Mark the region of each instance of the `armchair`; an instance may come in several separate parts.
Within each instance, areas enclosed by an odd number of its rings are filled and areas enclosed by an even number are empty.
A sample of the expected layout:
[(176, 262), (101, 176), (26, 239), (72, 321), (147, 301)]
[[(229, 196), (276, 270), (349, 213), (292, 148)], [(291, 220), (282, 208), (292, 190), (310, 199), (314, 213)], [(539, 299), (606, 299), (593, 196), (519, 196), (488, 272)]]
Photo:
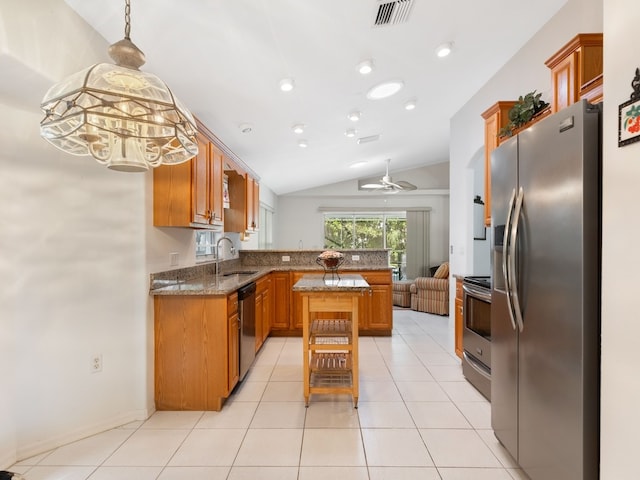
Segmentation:
[(432, 277), (418, 277), (410, 287), (411, 295), (411, 309), (418, 311), (443, 315), (449, 315), (449, 271), (448, 262), (443, 262)]

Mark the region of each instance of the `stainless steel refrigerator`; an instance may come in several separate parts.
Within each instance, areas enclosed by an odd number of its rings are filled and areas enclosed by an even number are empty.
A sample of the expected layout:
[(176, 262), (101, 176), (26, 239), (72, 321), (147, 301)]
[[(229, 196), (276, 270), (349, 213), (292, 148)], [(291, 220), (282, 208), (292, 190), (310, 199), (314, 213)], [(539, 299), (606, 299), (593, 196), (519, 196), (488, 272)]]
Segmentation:
[(491, 188), (493, 241), (492, 262), (491, 354), (492, 358), (491, 399), (492, 425), (495, 435), (533, 480), (596, 480), (599, 475), (600, 268), (601, 262), (601, 107), (580, 102), (550, 116), (505, 142), (493, 152), (491, 164)]

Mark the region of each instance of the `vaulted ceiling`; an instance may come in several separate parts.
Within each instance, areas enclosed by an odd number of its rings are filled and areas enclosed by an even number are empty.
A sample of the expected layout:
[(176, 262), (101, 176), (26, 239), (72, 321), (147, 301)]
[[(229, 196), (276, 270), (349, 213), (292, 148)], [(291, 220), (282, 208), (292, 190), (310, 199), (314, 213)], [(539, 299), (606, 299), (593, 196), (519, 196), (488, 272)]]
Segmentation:
[[(534, 3), (522, 0), (194, 0), (131, 0), (131, 40), (146, 54), (147, 62), (142, 68), (162, 78), (180, 100), (278, 195), (352, 179), (383, 175), (386, 159), (391, 159), (391, 173), (449, 160), (449, 119), (563, 5), (567, 0), (539, 0)], [(111, 44), (124, 37), (124, 0), (66, 0), (68, 4)], [(377, 100), (367, 99), (368, 89), (386, 80), (400, 80), (404, 86), (392, 97)], [(436, 57), (436, 48), (447, 41), (453, 44), (452, 54), (445, 58)], [(367, 59), (373, 60), (374, 70), (366, 76), (359, 73), (355, 66)], [(278, 86), (283, 78), (293, 78), (294, 89), (283, 93)], [(354, 123), (346, 117), (353, 111), (361, 112), (360, 120)], [(294, 124), (304, 124), (304, 133), (293, 133)], [(403, 108), (410, 99), (416, 102), (415, 110)], [(356, 129), (355, 137), (346, 137), (346, 129)], [(300, 139), (307, 141), (307, 148), (298, 146)], [(380, 12), (392, 13), (387, 17), (377, 17)], [(358, 162), (365, 162), (359, 169), (351, 167)]]

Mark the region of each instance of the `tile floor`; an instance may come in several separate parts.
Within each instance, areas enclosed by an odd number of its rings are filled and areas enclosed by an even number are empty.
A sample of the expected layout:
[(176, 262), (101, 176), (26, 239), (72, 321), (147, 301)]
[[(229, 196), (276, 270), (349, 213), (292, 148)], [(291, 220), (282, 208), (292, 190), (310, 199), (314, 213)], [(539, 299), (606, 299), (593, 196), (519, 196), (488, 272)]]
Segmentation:
[(354, 410), (350, 396), (312, 396), (309, 408), (305, 408), (302, 393), (301, 338), (270, 338), (261, 350), (253, 367), (220, 412), (157, 412), (146, 421), (122, 426), (20, 462), (11, 468), (32, 480), (206, 480), (320, 480), (324, 479), (375, 480), (523, 480), (527, 478), (497, 442), (490, 427), (490, 404), (463, 378), (459, 361), (452, 351), (453, 344), (447, 318), (406, 310), (394, 310), (394, 331), (392, 337), (360, 337), (360, 374), (361, 386), (359, 408)]

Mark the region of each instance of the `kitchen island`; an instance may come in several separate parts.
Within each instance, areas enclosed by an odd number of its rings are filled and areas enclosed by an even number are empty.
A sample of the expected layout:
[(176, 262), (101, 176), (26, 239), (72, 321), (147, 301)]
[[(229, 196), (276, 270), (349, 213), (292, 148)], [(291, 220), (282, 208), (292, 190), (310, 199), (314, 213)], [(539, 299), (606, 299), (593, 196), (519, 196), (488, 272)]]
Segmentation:
[(356, 409), (359, 395), (358, 366), (358, 346), (359, 298), (370, 293), (370, 286), (360, 274), (328, 274), (322, 274), (305, 275), (293, 285), (292, 291), (300, 293), (302, 300), (303, 352), (303, 390), (306, 407), (312, 394), (351, 393)]

